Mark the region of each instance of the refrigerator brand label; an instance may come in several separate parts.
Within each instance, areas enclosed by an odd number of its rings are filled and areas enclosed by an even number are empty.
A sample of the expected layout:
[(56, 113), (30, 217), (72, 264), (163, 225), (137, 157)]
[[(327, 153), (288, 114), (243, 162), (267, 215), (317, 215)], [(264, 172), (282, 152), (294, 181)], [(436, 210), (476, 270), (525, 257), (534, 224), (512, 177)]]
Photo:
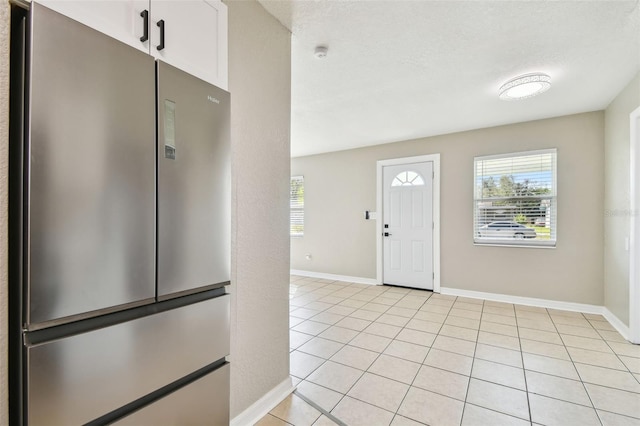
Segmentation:
[(212, 102), (213, 103), (220, 104), (220, 101), (216, 98), (209, 95), (207, 97), (208, 101)]

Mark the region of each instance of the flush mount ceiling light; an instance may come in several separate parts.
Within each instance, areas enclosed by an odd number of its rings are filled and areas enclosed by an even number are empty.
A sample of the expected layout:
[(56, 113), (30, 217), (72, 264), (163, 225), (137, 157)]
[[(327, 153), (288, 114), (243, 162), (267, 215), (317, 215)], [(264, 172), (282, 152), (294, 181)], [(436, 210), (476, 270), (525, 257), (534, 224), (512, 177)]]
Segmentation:
[(510, 80), (500, 87), (499, 92), (500, 99), (507, 100), (514, 100), (523, 99), (535, 96), (548, 90), (551, 85), (551, 80), (548, 75), (541, 73), (532, 73), (519, 76), (511, 80)]

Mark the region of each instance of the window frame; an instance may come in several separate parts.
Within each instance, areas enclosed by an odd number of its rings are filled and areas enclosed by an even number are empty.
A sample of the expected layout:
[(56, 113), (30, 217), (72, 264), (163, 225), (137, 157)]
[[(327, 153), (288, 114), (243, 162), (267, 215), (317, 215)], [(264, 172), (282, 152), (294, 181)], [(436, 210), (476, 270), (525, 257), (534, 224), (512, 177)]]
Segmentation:
[[(473, 168), (473, 221), (472, 225), (473, 231), (473, 244), (480, 246), (522, 247), (529, 248), (555, 248), (557, 244), (558, 214), (557, 158), (557, 148), (524, 151), (474, 157)], [(551, 186), (551, 193), (537, 196), (489, 197), (484, 197), (482, 193), (478, 194), (482, 189), (482, 185), (478, 183), (478, 179), (486, 175), (478, 170), (479, 164), (484, 161), (540, 155), (551, 154), (551, 177), (548, 181)], [(479, 204), (491, 200), (519, 199), (526, 200), (549, 200), (549, 239), (525, 238), (519, 239), (511, 237), (505, 238), (480, 236)], [(506, 219), (497, 219), (492, 222), (510, 222)]]
[[(304, 177), (303, 175), (291, 176), (290, 181), (290, 238), (302, 238), (304, 235), (304, 229), (305, 225), (304, 216), (304, 191), (305, 193)], [(301, 183), (302, 191), (302, 202), (298, 205), (294, 206), (293, 186), (295, 180)], [(294, 223), (294, 212), (300, 212), (300, 223)], [(298, 224), (301, 228), (301, 232), (294, 232), (293, 229)]]

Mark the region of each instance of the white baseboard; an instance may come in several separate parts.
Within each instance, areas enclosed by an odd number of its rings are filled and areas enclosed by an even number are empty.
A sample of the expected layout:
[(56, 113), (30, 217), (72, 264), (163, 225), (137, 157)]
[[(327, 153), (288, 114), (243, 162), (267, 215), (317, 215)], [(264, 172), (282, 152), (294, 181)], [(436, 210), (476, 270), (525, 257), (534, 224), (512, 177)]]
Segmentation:
[(607, 308), (603, 306), (603, 310), (602, 314), (607, 320), (620, 334), (625, 340), (630, 340), (630, 331), (629, 327), (625, 324), (615, 315)]
[(258, 422), (263, 417), (267, 414), (281, 402), (285, 398), (295, 390), (291, 377), (289, 377), (264, 395), (264, 396), (231, 420), (230, 426), (251, 426)]
[(441, 287), (441, 294), (489, 300), (493, 301), (518, 304), (546, 308), (594, 314), (604, 315), (603, 306), (551, 300), (516, 296), (501, 294), (481, 292), (453, 288)]
[(358, 283), (362, 284), (377, 285), (381, 284), (375, 279), (358, 277), (347, 276), (332, 274), (316, 272), (312, 271), (296, 270), (290, 270), (291, 275), (295, 275), (313, 278), (317, 278), (340, 281)]

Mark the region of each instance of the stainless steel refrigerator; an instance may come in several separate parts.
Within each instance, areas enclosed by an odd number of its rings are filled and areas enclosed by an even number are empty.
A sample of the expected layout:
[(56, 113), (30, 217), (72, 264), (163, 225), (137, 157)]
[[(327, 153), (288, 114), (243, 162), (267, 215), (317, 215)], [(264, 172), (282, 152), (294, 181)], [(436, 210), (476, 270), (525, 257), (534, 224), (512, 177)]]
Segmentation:
[(12, 424), (47, 425), (100, 424), (229, 424), (229, 297), (225, 289), (230, 279), (230, 184), (229, 93), (34, 2), (27, 9), (12, 6), (11, 39), (10, 166), (10, 412)]

